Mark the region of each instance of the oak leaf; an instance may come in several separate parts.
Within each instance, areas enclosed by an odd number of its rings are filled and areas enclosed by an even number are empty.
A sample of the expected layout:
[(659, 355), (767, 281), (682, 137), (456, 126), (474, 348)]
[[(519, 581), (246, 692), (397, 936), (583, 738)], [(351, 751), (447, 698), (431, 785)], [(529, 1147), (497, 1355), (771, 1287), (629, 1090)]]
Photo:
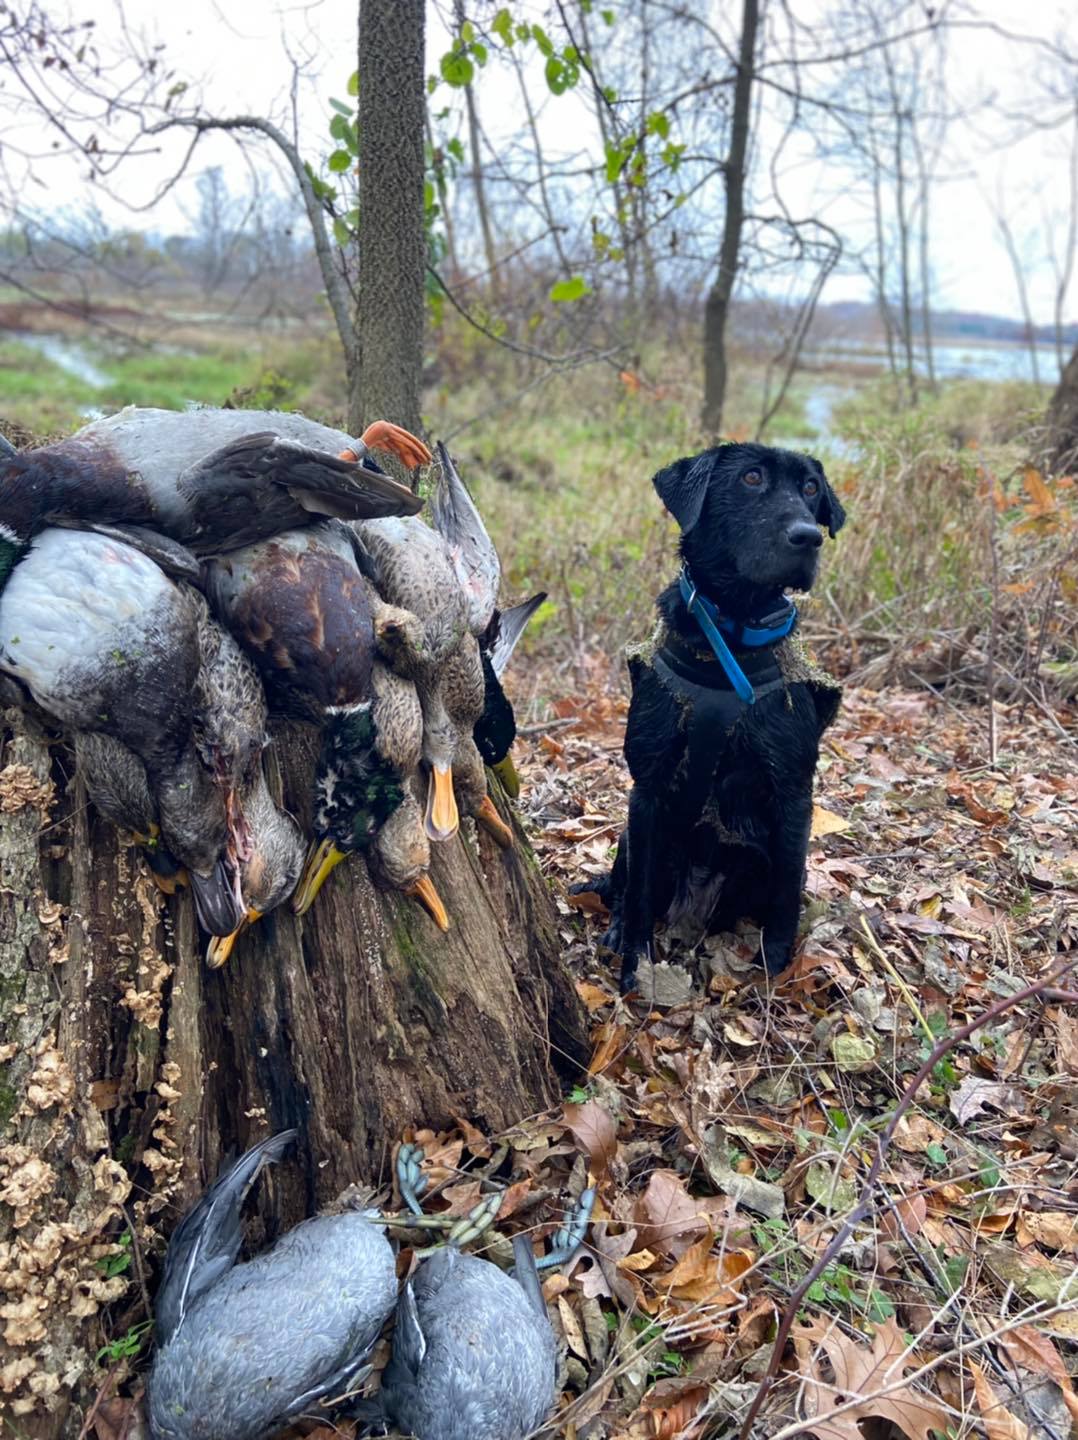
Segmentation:
[[(820, 1318), (794, 1328), (795, 1346), (804, 1376), (813, 1383), (807, 1387), (808, 1405), (814, 1408), (807, 1428), (821, 1440), (864, 1440), (857, 1422), (871, 1417), (889, 1421), (911, 1440), (930, 1440), (930, 1431), (945, 1432), (952, 1421), (936, 1399), (916, 1390), (904, 1380), (907, 1370), (917, 1367), (917, 1359), (907, 1350), (902, 1333), (892, 1317), (876, 1326), (870, 1347), (843, 1333), (834, 1323)], [(835, 1378), (831, 1385), (820, 1379), (819, 1348), (825, 1351)], [(831, 1413), (852, 1401), (857, 1402), (837, 1414)]]
[(607, 1174), (617, 1146), (615, 1121), (609, 1111), (595, 1100), (589, 1100), (582, 1105), (568, 1104), (564, 1107), (565, 1123), (573, 1137), (588, 1156), (590, 1168), (596, 1179), (601, 1181)]

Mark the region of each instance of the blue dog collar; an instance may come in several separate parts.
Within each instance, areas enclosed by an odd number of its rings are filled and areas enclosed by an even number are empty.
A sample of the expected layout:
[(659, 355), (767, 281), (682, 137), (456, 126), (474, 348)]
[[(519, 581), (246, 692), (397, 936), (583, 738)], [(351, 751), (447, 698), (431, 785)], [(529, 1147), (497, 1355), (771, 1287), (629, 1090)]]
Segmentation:
[(732, 653), (722, 632), (726, 632), (734, 643), (747, 648), (759, 648), (775, 643), (790, 634), (797, 620), (797, 607), (792, 601), (786, 601), (784, 610), (756, 625), (744, 625), (721, 615), (714, 604), (697, 590), (688, 567), (684, 565), (679, 577), (680, 592), (690, 614), (694, 617), (727, 676), (738, 698), (748, 705), (755, 704), (755, 691)]

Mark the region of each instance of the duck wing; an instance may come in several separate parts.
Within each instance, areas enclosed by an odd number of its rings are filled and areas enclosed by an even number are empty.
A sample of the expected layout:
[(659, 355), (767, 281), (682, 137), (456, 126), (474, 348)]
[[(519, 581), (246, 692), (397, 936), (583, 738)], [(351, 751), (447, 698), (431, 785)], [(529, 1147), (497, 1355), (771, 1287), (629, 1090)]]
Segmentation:
[(303, 525), (316, 516), (357, 520), (418, 513), (424, 502), (410, 490), (366, 463), (356, 463), (268, 432), (247, 435), (219, 447), (179, 473), (175, 487), (189, 510), (187, 540), (204, 554), (234, 549), (278, 532)]
[(455, 573), (467, 600), (469, 629), (477, 636), (482, 634), (490, 623), (495, 608), (500, 580), (500, 560), (480, 515), (444, 444), (438, 441), (439, 475), (431, 500), (434, 527), (443, 538)]
[(158, 1346), (162, 1348), (177, 1330), (192, 1304), (234, 1266), (242, 1244), (240, 1214), (245, 1198), (266, 1164), (276, 1163), (298, 1132), (293, 1128), (270, 1137), (250, 1149), (222, 1173), (180, 1223), (170, 1238), (161, 1281), (155, 1301), (155, 1329)]
[(494, 675), (500, 679), (519, 640), (531, 618), (547, 598), (547, 592), (539, 592), (527, 600), (504, 610), (496, 611), (481, 642), (481, 648), (489, 656)]

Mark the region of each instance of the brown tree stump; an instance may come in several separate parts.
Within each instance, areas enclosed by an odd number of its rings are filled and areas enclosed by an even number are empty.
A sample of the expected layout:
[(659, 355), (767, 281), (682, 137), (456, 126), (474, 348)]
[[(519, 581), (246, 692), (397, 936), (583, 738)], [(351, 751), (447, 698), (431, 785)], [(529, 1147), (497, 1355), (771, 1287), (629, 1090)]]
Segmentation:
[[(274, 1171), (272, 1214), (288, 1226), (354, 1182), (385, 1180), (392, 1146), (406, 1125), (448, 1126), (457, 1115), (496, 1131), (557, 1102), (556, 1070), (574, 1074), (586, 1059), (585, 1024), (578, 998), (561, 961), (555, 911), (528, 844), (500, 794), (495, 803), (517, 831), (517, 849), (505, 853), (467, 820), (457, 838), (437, 848), (432, 873), (453, 922), (444, 936), (414, 902), (374, 891), (359, 858), (341, 865), (303, 921), (284, 907), (243, 936), (223, 971), (207, 971), (189, 896), (160, 897), (134, 850), (89, 808), (69, 749), (28, 713), (6, 711), (0, 781), (0, 1412), (18, 1436), (76, 1437), (103, 1375), (94, 1353), (143, 1314), (157, 1274), (147, 1230), (163, 1235), (215, 1172), (222, 1155), (291, 1124), (302, 1132), (296, 1161)], [(292, 813), (307, 822), (315, 738), (299, 727), (284, 727), (266, 757)], [(129, 1226), (139, 1238), (131, 1266), (110, 1278), (107, 1263)]]

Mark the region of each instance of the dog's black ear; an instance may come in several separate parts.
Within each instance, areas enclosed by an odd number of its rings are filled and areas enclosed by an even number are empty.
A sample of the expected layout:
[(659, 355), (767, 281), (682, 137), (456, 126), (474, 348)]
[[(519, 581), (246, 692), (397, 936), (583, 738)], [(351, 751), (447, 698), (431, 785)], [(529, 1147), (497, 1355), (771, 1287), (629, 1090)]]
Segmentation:
[(688, 533), (699, 519), (707, 489), (710, 467), (703, 456), (681, 458), (655, 474), (652, 482), (665, 507), (674, 517), (683, 533)]
[(846, 521), (846, 511), (830, 484), (820, 462), (810, 457), (813, 466), (817, 472), (822, 484), (821, 495), (817, 511), (817, 518), (819, 523), (827, 526), (830, 538), (834, 539)]

